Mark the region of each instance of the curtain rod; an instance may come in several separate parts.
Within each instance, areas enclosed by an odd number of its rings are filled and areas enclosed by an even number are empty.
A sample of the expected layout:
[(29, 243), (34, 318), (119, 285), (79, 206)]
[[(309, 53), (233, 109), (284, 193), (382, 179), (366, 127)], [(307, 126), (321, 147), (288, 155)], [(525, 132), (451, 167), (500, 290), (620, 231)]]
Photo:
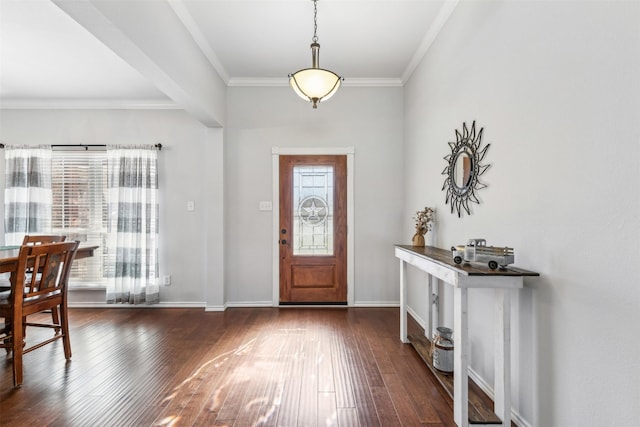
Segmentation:
[[(105, 144), (55, 144), (51, 146), (54, 147), (70, 147), (74, 146), (81, 147), (107, 147), (107, 145)], [(160, 152), (162, 149), (162, 143), (158, 143), (154, 145)], [(4, 149), (5, 148), (5, 144), (1, 143), (0, 144), (0, 149)]]

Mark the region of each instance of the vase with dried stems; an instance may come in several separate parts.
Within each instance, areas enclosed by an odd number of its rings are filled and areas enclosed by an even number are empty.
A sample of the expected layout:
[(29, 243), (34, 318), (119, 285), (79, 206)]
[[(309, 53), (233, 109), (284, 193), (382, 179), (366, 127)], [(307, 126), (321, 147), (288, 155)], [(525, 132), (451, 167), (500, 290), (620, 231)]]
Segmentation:
[(414, 217), (416, 230), (414, 235), (412, 239), (412, 246), (419, 247), (425, 247), (425, 240), (424, 236), (431, 228), (434, 221), (435, 213), (435, 209), (430, 207), (426, 207), (421, 211), (416, 212), (416, 216)]

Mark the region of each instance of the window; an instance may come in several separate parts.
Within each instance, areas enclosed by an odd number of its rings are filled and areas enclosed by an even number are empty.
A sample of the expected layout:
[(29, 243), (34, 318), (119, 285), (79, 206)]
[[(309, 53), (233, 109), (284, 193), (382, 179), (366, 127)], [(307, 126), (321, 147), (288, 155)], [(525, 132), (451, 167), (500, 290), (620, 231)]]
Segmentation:
[(149, 145), (96, 147), (97, 146), (60, 146), (18, 147), (6, 147), (5, 160), (6, 175), (5, 202), (5, 240), (9, 244), (20, 244), (25, 234), (64, 234), (70, 239), (79, 240), (83, 246), (99, 246), (93, 258), (77, 259), (72, 270), (70, 285), (84, 287), (102, 287), (106, 288), (107, 302), (153, 303), (159, 300), (158, 273), (158, 195), (157, 150), (161, 147)]
[(334, 188), (334, 166), (321, 166), (306, 165), (293, 167), (293, 221), (294, 225), (292, 233), (293, 237), (293, 255), (301, 255), (330, 256), (334, 254), (334, 246), (333, 242), (334, 228), (333, 202)]
[(96, 245), (100, 247), (92, 257), (74, 261), (70, 278), (70, 286), (106, 286), (107, 236), (108, 215), (107, 192), (107, 153), (104, 148), (96, 149), (92, 147), (56, 147), (52, 154), (52, 233), (66, 235), (68, 240), (79, 240), (83, 246)]

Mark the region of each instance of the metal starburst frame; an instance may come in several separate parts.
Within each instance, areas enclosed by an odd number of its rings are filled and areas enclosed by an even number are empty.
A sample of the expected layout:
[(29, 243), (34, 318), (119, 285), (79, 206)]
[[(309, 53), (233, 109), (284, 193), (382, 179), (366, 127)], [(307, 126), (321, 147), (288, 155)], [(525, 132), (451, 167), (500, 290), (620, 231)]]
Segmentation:
[[(471, 214), (470, 203), (480, 204), (476, 192), (488, 186), (480, 181), (479, 177), (484, 174), (490, 165), (481, 164), (491, 144), (487, 144), (484, 148), (481, 147), (482, 143), (483, 127), (477, 133), (474, 120), (470, 130), (464, 122), (462, 132), (456, 131), (456, 142), (447, 142), (451, 148), (451, 153), (443, 158), (447, 161), (447, 166), (441, 174), (446, 175), (442, 190), (446, 190), (446, 203), (451, 203), (451, 214), (456, 210), (460, 218), (463, 210), (469, 215)], [(463, 159), (468, 157), (470, 164), (466, 173), (464, 180), (460, 186), (456, 179), (456, 175)]]

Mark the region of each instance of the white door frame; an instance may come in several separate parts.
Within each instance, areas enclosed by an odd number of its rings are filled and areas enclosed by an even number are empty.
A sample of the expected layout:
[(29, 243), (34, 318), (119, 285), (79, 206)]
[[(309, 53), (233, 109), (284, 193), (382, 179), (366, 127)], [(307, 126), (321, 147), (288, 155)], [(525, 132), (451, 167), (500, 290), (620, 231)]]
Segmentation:
[(272, 181), (273, 231), (272, 262), (273, 306), (278, 308), (279, 304), (280, 273), (279, 250), (280, 229), (279, 180), (280, 175), (279, 160), (279, 155), (347, 155), (347, 161), (347, 306), (353, 306), (355, 301), (354, 260), (354, 173), (354, 157), (355, 151), (354, 147), (323, 147), (319, 148), (305, 147), (272, 147)]

